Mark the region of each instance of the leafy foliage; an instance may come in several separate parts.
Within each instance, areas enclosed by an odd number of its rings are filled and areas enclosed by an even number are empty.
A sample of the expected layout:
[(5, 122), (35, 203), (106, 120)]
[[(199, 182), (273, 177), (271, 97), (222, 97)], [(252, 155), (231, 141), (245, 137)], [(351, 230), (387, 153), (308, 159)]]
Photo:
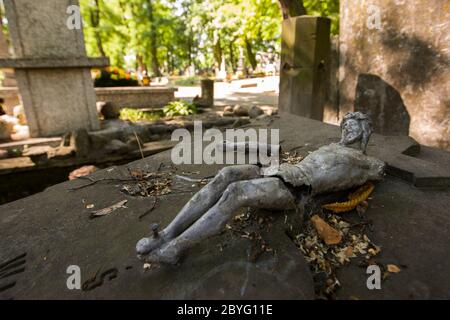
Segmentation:
[(179, 101), (173, 101), (168, 104), (163, 110), (164, 115), (167, 117), (171, 117), (181, 115), (179, 116), (184, 116), (197, 113), (197, 109), (195, 105), (186, 101), (182, 100), (177, 100)]
[(158, 112), (143, 111), (143, 110), (128, 108), (124, 108), (120, 110), (120, 119), (124, 120), (128, 120), (134, 122), (146, 120), (147, 121), (151, 121), (160, 119), (162, 117), (162, 113)]
[[(110, 57), (112, 65), (130, 69), (140, 68), (155, 76), (162, 74), (180, 74), (191, 68), (208, 72), (219, 67), (224, 59), (228, 71), (236, 71), (241, 52), (245, 56), (244, 67), (255, 69), (258, 52), (279, 52), (282, 16), (278, 0), (80, 0), (84, 24), (87, 51), (90, 56), (106, 55)], [(337, 35), (339, 23), (339, 0), (302, 0), (309, 15), (329, 16), (332, 20), (332, 33)]]
[(315, 0), (303, 0), (304, 7), (305, 7), (309, 15), (317, 15), (326, 17), (330, 18), (332, 22), (331, 27), (331, 34), (336, 36), (339, 32), (339, 0), (325, 0), (321, 1)]
[(135, 76), (128, 72), (126, 72), (122, 69), (116, 68), (104, 68), (106, 69), (99, 70), (94, 80), (95, 87), (102, 87), (133, 86), (137, 86), (138, 82), (135, 77)]

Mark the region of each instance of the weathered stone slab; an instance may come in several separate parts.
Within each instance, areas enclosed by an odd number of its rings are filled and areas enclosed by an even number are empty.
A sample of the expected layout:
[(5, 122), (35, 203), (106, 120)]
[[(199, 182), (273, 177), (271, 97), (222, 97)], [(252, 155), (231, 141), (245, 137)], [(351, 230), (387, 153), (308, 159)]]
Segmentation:
[[(3, 207), (0, 222), (2, 237), (0, 256), (2, 262), (26, 252), (26, 270), (5, 280), (17, 282), (13, 287), (0, 292), (0, 298), (54, 298), (58, 299), (127, 298), (150, 299), (185, 298), (248, 298), (272, 298), (281, 297), (293, 299), (314, 298), (311, 276), (303, 258), (284, 233), (284, 216), (280, 215), (278, 227), (270, 228), (268, 238), (276, 254), (266, 253), (254, 264), (248, 261), (252, 243), (244, 238), (227, 233), (192, 249), (180, 267), (145, 271), (134, 253), (136, 239), (147, 233), (149, 223), (154, 220), (166, 225), (197, 189), (193, 188), (185, 194), (175, 194), (160, 198), (160, 204), (143, 219), (139, 219), (152, 205), (154, 199), (128, 196), (122, 193), (118, 184), (99, 184), (98, 188), (87, 187), (73, 192), (68, 189), (86, 184), (86, 180), (77, 180), (47, 189), (43, 198), (38, 195), (23, 200), (19, 207)], [(81, 266), (83, 283), (98, 271), (113, 270), (117, 277), (90, 291), (68, 290), (66, 286), (67, 263)], [(86, 204), (94, 203), (96, 208), (105, 207), (127, 198), (127, 209), (121, 209), (103, 219), (90, 220)], [(156, 171), (163, 163), (170, 164), (168, 154), (164, 153), (130, 165), (130, 170)], [(92, 174), (91, 179), (114, 178), (125, 179), (130, 175), (126, 167), (114, 167)], [(201, 170), (201, 176), (214, 174), (219, 166), (179, 166), (179, 171)], [(14, 226), (20, 220), (28, 235), (11, 230), (5, 233), (3, 228)], [(47, 202), (44, 209), (42, 201)], [(3, 214), (11, 210), (11, 214)]]
[(381, 282), (381, 290), (368, 290), (366, 268), (351, 264), (345, 267), (337, 274), (342, 285), (337, 294), (337, 299), (419, 299), (450, 299), (450, 278), (447, 271), (450, 267), (450, 261), (448, 257), (450, 238), (448, 231), (450, 227), (450, 218), (447, 210), (450, 205), (450, 193), (446, 191), (432, 191), (418, 188), (404, 183), (399, 179), (389, 178), (377, 185), (370, 202), (370, 209), (365, 213), (366, 217), (372, 221), (371, 231), (366, 234), (375, 243), (381, 247), (381, 253), (375, 259), (379, 265), (395, 264), (402, 270), (396, 274), (389, 274), (386, 280)]
[(109, 59), (106, 57), (91, 58), (87, 57), (70, 57), (66, 58), (33, 58), (29, 59), (25, 58), (19, 59), (0, 59), (0, 67), (3, 68), (25, 69), (56, 68), (73, 68), (84, 67), (89, 68), (98, 67), (104, 67), (109, 65)]
[[(149, 233), (149, 224), (157, 221), (162, 227), (169, 223), (198, 187), (162, 197), (153, 211), (147, 212), (154, 204), (154, 197), (134, 197), (121, 192), (122, 186), (130, 177), (128, 168), (132, 171), (154, 172), (159, 169), (166, 170), (171, 164), (169, 151), (130, 164), (126, 167), (113, 167), (96, 172), (89, 177), (94, 180), (113, 179), (117, 180), (101, 182), (79, 189), (90, 182), (84, 179), (71, 181), (51, 187), (44, 192), (0, 207), (0, 264), (20, 256), (26, 269), (0, 280), (0, 287), (15, 283), (0, 292), (0, 298), (29, 299), (77, 299), (110, 298), (114, 299), (217, 298), (311, 298), (312, 291), (309, 273), (299, 250), (294, 247), (285, 233), (290, 224), (299, 225), (298, 216), (292, 213), (285, 217), (283, 213), (258, 212), (274, 219), (271, 227), (262, 230), (261, 235), (277, 254), (265, 253), (253, 263), (248, 259), (252, 244), (246, 239), (227, 232), (190, 249), (181, 266), (144, 271), (134, 252), (136, 241)], [(374, 221), (373, 231), (368, 231), (368, 236), (383, 249), (380, 258), (383, 263), (393, 263), (402, 267), (401, 273), (390, 277), (382, 290), (367, 290), (365, 269), (353, 264), (342, 270), (340, 278), (342, 288), (337, 297), (384, 298), (449, 298), (450, 279), (446, 271), (450, 267), (448, 259), (450, 218), (448, 214), (450, 199), (448, 192), (420, 189), (403, 180), (388, 176), (377, 185), (365, 215)], [(339, 128), (316, 121), (288, 115), (265, 124), (280, 129), (283, 150), (295, 150), (304, 155), (322, 145), (338, 140)], [(414, 142), (406, 137), (396, 138), (375, 135), (368, 149), (368, 154), (381, 158), (400, 153), (417, 154), (420, 150)], [(66, 284), (68, 275), (66, 271), (69, 265), (80, 265), (83, 283), (98, 273), (110, 272), (116, 277), (111, 280), (105, 279), (100, 286), (90, 291), (68, 290)], [(216, 173), (221, 166), (183, 165), (176, 168), (178, 172), (200, 172), (192, 178), (206, 177)], [(127, 199), (126, 207), (102, 218), (88, 219), (92, 211), (103, 208)], [(442, 165), (448, 163), (449, 153), (428, 155), (422, 159)]]
[[(176, 88), (164, 87), (104, 87), (102, 88), (95, 88), (96, 100), (98, 102), (110, 102), (114, 104), (114, 107), (121, 108), (125, 107), (134, 108), (146, 108), (153, 109), (165, 106), (168, 103), (176, 99), (174, 94), (177, 90)], [(19, 101), (19, 91), (17, 87), (12, 87), (8, 88), (0, 88), (0, 96)]]
[(383, 0), (363, 1), (343, 0), (339, 3), (341, 7), (340, 32), (340, 120), (348, 112), (354, 110), (365, 110), (372, 111), (372, 117), (376, 124), (377, 132), (386, 133), (401, 132), (409, 135), (422, 144), (450, 150), (450, 110), (449, 106), (450, 96), (449, 84), (450, 64), (450, 39), (448, 32), (450, 25), (450, 12), (448, 0), (437, 0), (432, 2), (425, 0), (415, 0), (401, 1)]

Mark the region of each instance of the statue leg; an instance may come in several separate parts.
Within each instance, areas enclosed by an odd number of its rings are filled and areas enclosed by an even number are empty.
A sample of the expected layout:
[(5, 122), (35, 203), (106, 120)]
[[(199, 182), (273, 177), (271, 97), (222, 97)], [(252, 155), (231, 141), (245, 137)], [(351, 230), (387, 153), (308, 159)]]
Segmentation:
[(188, 248), (212, 236), (219, 234), (224, 228), (226, 224), (240, 207), (249, 207), (276, 210), (286, 210), (295, 208), (295, 198), (280, 178), (263, 178), (253, 180), (235, 182), (230, 184), (226, 189), (219, 201), (191, 226), (179, 236), (163, 245), (160, 249), (155, 250), (148, 256), (148, 261), (175, 264), (178, 260), (181, 254)]
[(164, 243), (176, 237), (184, 231), (196, 221), (216, 203), (220, 198), (222, 194), (231, 183), (238, 181), (255, 179), (261, 177), (260, 168), (255, 165), (238, 165), (222, 168), (214, 179), (193, 196), (169, 225), (155, 236), (141, 239), (136, 246), (137, 254), (147, 254)]

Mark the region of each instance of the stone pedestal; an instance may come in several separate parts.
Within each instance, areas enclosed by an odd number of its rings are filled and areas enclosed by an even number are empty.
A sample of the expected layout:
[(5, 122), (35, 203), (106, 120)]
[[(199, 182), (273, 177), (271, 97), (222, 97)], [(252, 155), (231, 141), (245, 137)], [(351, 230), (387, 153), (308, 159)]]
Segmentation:
[(18, 85), (32, 137), (59, 135), (66, 132), (81, 129), (96, 130), (100, 127), (96, 112), (96, 101), (94, 88), (90, 73), (90, 67), (94, 66), (98, 67), (108, 65), (108, 58), (90, 59), (86, 57), (83, 33), (82, 29), (69, 29), (66, 23), (69, 16), (66, 12), (69, 6), (78, 5), (78, 1), (68, 0), (4, 0), (11, 40), (14, 48), (14, 59), (1, 59), (0, 67), (14, 68)]
[(294, 114), (322, 121), (324, 105), (326, 100), (327, 84), (329, 77), (330, 53), (330, 21), (328, 18), (304, 16), (283, 19), (282, 28), (282, 38), (279, 105), (280, 111)]

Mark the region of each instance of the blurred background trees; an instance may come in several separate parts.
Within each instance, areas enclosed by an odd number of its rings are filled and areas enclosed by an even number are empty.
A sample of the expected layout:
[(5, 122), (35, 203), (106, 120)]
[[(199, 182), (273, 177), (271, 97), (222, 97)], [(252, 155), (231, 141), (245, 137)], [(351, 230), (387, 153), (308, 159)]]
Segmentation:
[[(111, 57), (111, 65), (126, 69), (145, 71), (152, 76), (187, 74), (192, 75), (196, 72), (211, 72), (225, 66), (228, 73), (236, 72), (241, 58), (241, 68), (255, 70), (258, 60), (258, 53), (279, 53), (282, 15), (278, 0), (80, 0), (83, 18), (87, 50), (89, 55), (96, 56), (105, 55)], [(308, 14), (328, 16), (333, 20), (332, 34), (338, 33), (339, 11), (339, 0), (304, 0), (303, 4)]]

